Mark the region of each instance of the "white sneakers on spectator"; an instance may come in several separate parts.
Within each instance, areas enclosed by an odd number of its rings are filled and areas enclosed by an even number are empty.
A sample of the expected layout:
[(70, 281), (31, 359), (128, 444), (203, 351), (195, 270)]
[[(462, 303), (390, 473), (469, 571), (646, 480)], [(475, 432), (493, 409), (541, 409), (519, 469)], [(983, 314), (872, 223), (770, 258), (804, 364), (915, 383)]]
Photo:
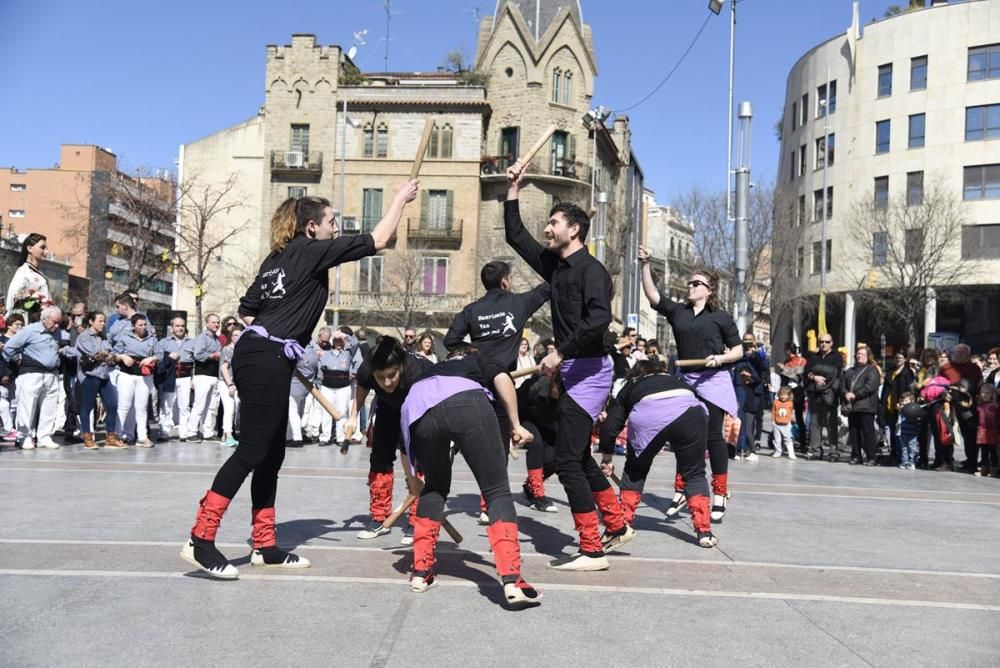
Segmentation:
[(37, 448), (57, 449), (61, 446), (57, 443), (50, 437), (46, 437), (38, 440), (37, 444)]

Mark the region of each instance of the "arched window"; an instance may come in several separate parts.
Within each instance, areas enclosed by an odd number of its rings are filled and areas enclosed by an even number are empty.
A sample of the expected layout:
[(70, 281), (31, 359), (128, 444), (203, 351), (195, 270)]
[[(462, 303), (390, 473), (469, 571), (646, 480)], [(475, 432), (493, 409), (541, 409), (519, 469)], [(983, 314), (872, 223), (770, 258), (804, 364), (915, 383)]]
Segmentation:
[(452, 157), (453, 145), (453, 132), (451, 124), (445, 124), (439, 127), (436, 123), (432, 130), (427, 149), (426, 157), (433, 158), (449, 159)]
[(379, 124), (376, 135), (376, 153), (375, 157), (380, 158), (386, 158), (388, 154), (388, 127), (384, 122)]
[(427, 146), (426, 157), (433, 158), (437, 158), (439, 152), (438, 148), (440, 139), (440, 128), (435, 124), (432, 129), (430, 138)]
[(364, 124), (363, 133), (363, 157), (368, 158), (374, 157), (374, 129), (371, 123)]
[(572, 93), (572, 73), (567, 71), (563, 77), (562, 104), (571, 105)]
[(558, 103), (560, 100), (560, 94), (562, 86), (562, 71), (558, 68), (553, 69), (552, 90), (552, 102)]
[(439, 155), (441, 158), (448, 159), (452, 158), (453, 150), (453, 130), (451, 124), (446, 124), (441, 128), (440, 143), (440, 150)]

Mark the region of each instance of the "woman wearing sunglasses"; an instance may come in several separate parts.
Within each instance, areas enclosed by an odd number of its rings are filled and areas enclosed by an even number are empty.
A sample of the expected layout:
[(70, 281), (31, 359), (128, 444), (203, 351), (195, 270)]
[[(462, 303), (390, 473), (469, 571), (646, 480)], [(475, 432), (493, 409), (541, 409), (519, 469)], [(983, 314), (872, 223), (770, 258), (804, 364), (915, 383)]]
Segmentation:
[[(738, 409), (732, 377), (725, 365), (739, 361), (743, 356), (740, 334), (732, 317), (721, 308), (717, 297), (718, 275), (704, 269), (691, 274), (687, 283), (687, 303), (675, 301), (658, 291), (649, 262), (651, 258), (648, 248), (640, 246), (638, 258), (642, 266), (642, 284), (644, 293), (654, 309), (666, 317), (672, 328), (677, 345), (678, 359), (705, 359), (704, 368), (684, 373), (683, 378), (696, 392), (708, 410), (708, 430), (707, 445), (712, 473), (712, 497), (711, 520), (719, 523), (725, 515), (730, 497), (728, 490), (728, 448), (723, 437), (724, 413), (735, 417)], [(675, 479), (675, 495), (667, 512), (668, 518), (676, 515), (685, 503), (683, 480), (679, 475)]]

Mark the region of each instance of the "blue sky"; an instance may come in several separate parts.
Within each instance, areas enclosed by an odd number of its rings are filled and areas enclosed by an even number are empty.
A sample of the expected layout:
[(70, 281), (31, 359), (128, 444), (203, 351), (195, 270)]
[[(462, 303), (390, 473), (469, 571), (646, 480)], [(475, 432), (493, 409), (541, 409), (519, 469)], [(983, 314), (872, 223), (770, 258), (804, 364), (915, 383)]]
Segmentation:
[[(59, 143), (92, 143), (113, 148), (125, 166), (173, 167), (178, 146), (252, 116), (263, 101), (265, 44), (287, 44), (293, 32), (315, 33), (321, 43), (351, 45), (353, 32), (368, 29), (367, 42), (356, 59), (364, 70), (383, 70), (385, 18), (383, 0), (338, 0), (293, 2), (182, 0), (151, 4), (113, 0), (3, 0), (0, 4), (0, 23), (6, 56), (0, 66), (4, 95), (0, 110), (0, 166), (47, 167), (57, 161)], [(713, 15), (693, 50), (672, 78), (649, 100), (631, 112), (633, 142), (649, 186), (663, 203), (695, 184), (721, 190), (725, 184), (728, 45), (728, 9), (719, 17)], [(851, 0), (739, 0), (735, 101), (750, 100), (754, 107), (753, 180), (771, 179), (776, 171), (778, 148), (772, 129), (781, 111), (787, 74), (797, 58), (817, 43), (846, 30), (851, 18)], [(669, 72), (707, 17), (707, 0), (582, 0), (584, 20), (593, 28), (599, 71), (593, 103), (620, 110), (644, 97)], [(471, 57), (475, 50), (475, 10), (483, 16), (493, 12), (495, 0), (393, 0), (392, 37), (389, 43), (389, 69), (433, 71), (451, 49), (462, 48)], [(862, 0), (861, 22), (882, 15), (891, 1)]]

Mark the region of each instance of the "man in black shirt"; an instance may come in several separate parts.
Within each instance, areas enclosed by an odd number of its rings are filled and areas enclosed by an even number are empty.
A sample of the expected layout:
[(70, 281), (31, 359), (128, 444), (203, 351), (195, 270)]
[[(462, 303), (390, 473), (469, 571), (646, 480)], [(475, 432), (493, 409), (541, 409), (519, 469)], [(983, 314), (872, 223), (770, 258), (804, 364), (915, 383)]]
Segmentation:
[(444, 339), (444, 346), (451, 351), (462, 343), (467, 335), (480, 354), (509, 370), (514, 370), (521, 332), (527, 321), (551, 296), (551, 287), (545, 282), (524, 293), (511, 293), (511, 266), (504, 261), (492, 261), (483, 266), (480, 278), (487, 291), (482, 298), (466, 306), (455, 317)]
[[(605, 350), (604, 335), (612, 319), (610, 307), (612, 285), (609, 273), (587, 250), (584, 244), (589, 228), (589, 219), (579, 207), (566, 203), (557, 204), (552, 210), (544, 231), (546, 242), (544, 247), (529, 234), (520, 218), (518, 198), (525, 165), (518, 160), (507, 172), (509, 188), (504, 210), (506, 241), (552, 287), (551, 311), (556, 348), (541, 360), (542, 370), (549, 376), (559, 369), (565, 389), (557, 405), (556, 472), (565, 488), (580, 540), (580, 552), (549, 563), (550, 567), (563, 570), (603, 570), (609, 566), (604, 550), (616, 548), (634, 537), (634, 531), (626, 525), (620, 503), (590, 452), (590, 436), (594, 422), (603, 408), (612, 385), (612, 363)], [(606, 531), (600, 537), (595, 502), (600, 508)]]
[(819, 351), (810, 354), (803, 372), (810, 413), (809, 446), (808, 455), (822, 457), (822, 432), (824, 427), (828, 428), (828, 443), (835, 449), (838, 440), (836, 432), (839, 419), (836, 409), (838, 384), (843, 370), (844, 362), (840, 353), (834, 349), (832, 335), (826, 333), (819, 336)]

